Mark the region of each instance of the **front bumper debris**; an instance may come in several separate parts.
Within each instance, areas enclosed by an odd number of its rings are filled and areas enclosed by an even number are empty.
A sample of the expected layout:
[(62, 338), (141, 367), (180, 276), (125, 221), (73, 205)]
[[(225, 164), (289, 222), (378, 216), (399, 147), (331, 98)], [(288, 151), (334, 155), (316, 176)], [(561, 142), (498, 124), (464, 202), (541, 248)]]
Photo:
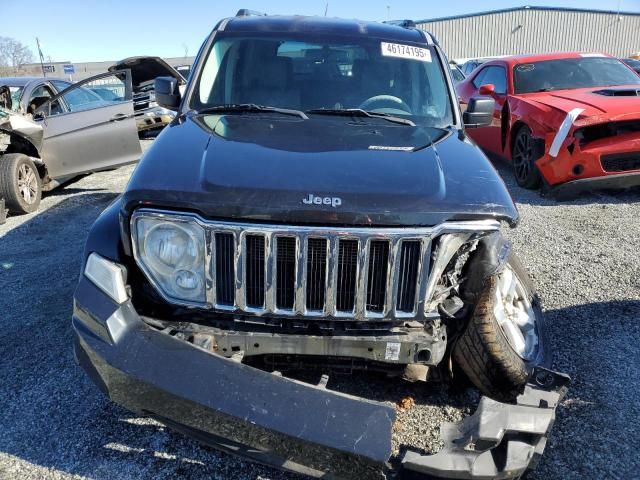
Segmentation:
[[(328, 390), (326, 384), (312, 385), (260, 370), (217, 354), (151, 327), (140, 318), (130, 301), (117, 305), (82, 275), (74, 299), (73, 325), (75, 334), (74, 351), (78, 362), (101, 389), (115, 402), (136, 413), (148, 415), (207, 444), (257, 461), (317, 478), (358, 479), (383, 479), (393, 476), (391, 435), (396, 416), (393, 404), (372, 401)], [(538, 368), (515, 405), (502, 404), (483, 397), (477, 412), (457, 426), (444, 426), (443, 436), (447, 446), (438, 455), (426, 456), (410, 451), (403, 458), (400, 469), (449, 478), (516, 478), (541, 454), (555, 415), (555, 408), (565, 390), (568, 377)], [(504, 454), (505, 462), (490, 463)]]
[(535, 467), (544, 450), (548, 436), (555, 420), (555, 409), (566, 393), (569, 377), (537, 366), (532, 373), (523, 393), (517, 397), (515, 405), (501, 403), (486, 397), (482, 397), (476, 412), (458, 423), (444, 423), (440, 434), (446, 446), (437, 454), (428, 456), (411, 451), (406, 452), (401, 464), (405, 469), (437, 477), (457, 479), (508, 479), (519, 478), (527, 470)]

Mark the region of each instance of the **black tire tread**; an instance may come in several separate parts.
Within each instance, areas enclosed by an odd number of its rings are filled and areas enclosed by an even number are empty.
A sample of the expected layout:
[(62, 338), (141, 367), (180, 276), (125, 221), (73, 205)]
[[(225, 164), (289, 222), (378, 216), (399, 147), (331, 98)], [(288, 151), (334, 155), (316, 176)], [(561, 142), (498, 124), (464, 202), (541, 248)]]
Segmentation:
[(19, 192), (15, 181), (16, 173), (20, 163), (26, 162), (36, 173), (37, 170), (34, 164), (26, 155), (18, 153), (6, 154), (0, 156), (0, 198), (4, 198), (6, 208), (12, 213), (16, 213), (20, 214), (31, 213), (38, 209), (41, 197), (41, 181), (38, 176), (38, 196), (37, 201), (30, 205), (26, 204), (23, 200)]
[[(522, 181), (515, 175), (515, 167), (514, 170), (514, 177), (516, 178), (516, 182), (522, 187), (527, 189), (534, 190), (540, 188), (542, 181), (542, 177), (540, 172), (533, 161), (529, 175), (526, 180)], [(515, 142), (522, 131), (526, 131), (531, 137), (531, 130), (526, 124), (522, 124), (518, 129), (514, 136), (514, 144), (512, 147), (512, 165), (513, 163), (513, 151), (515, 148)]]
[[(498, 279), (494, 276), (489, 278), (466, 328), (456, 343), (453, 353), (455, 360), (470, 380), (483, 394), (500, 401), (509, 401), (515, 398), (528, 378), (530, 367), (512, 350), (493, 315), (493, 310)], [(515, 256), (511, 255), (509, 261), (512, 268), (531, 296), (533, 303), (538, 301), (529, 278), (521, 264)]]

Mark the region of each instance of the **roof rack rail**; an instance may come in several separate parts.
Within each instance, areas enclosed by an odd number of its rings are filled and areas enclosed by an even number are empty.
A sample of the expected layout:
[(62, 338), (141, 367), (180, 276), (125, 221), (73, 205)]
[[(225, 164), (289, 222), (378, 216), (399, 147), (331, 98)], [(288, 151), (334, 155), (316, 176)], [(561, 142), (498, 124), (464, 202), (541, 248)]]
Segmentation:
[(236, 17), (261, 16), (267, 16), (267, 14), (262, 12), (252, 10), (248, 9), (241, 9), (237, 11)]
[(381, 23), (398, 26), (405, 28), (416, 28), (416, 24), (415, 21), (409, 19), (405, 19), (403, 20), (394, 20), (384, 21)]

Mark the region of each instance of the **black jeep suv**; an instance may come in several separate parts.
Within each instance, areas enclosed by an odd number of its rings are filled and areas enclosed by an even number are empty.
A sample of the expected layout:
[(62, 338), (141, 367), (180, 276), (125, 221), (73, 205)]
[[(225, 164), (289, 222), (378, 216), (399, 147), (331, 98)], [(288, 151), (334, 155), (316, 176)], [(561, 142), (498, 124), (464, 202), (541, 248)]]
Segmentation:
[[(157, 102), (178, 113), (139, 163), (124, 193), (96, 220), (87, 242), (82, 273), (74, 301), (75, 352), (79, 363), (113, 400), (217, 446), (313, 475), (365, 478), (388, 471), (394, 407), (326, 389), (327, 375), (340, 367), (371, 369), (417, 382), (462, 372), (485, 394), (476, 427), (492, 421), (499, 438), (469, 439), (477, 447), (447, 451), (443, 467), (418, 454), (403, 458), (406, 467), (420, 472), (477, 475), (477, 464), (451, 461), (452, 455), (481, 456), (509, 435), (509, 458), (491, 469), (519, 473), (542, 447), (553, 413), (552, 393), (562, 379), (542, 367), (548, 359), (542, 312), (529, 278), (500, 232), (501, 222), (514, 226), (519, 215), (499, 175), (463, 129), (491, 123), (494, 103), (490, 98), (473, 98), (464, 114), (460, 112), (445, 56), (434, 38), (407, 21), (388, 24), (308, 17), (261, 16), (242, 11), (235, 17), (221, 21), (203, 44), (183, 95), (173, 77), (155, 79)], [(323, 374), (317, 386), (290, 378), (288, 373), (311, 368)], [(534, 406), (533, 391), (546, 395), (545, 401)], [(518, 416), (508, 408), (532, 410)]]

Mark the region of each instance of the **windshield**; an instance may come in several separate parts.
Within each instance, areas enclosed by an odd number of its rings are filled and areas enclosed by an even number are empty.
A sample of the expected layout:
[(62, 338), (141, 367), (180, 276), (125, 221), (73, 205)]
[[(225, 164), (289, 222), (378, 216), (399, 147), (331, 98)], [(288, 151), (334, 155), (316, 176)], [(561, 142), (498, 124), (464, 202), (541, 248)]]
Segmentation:
[(583, 57), (541, 61), (516, 65), (514, 69), (514, 85), (516, 93), (526, 93), (555, 90), (626, 85), (640, 85), (640, 78), (632, 71), (617, 59), (606, 57)]
[(451, 101), (439, 59), (434, 50), (426, 45), (400, 45), (371, 38), (351, 38), (343, 40), (331, 38), (312, 41), (269, 36), (257, 37), (226, 36), (218, 39), (211, 49), (195, 86), (190, 106), (197, 110), (223, 105), (253, 104), (306, 111), (321, 109), (331, 110), (358, 109), (403, 117), (416, 123), (431, 126), (446, 126), (453, 123)]

